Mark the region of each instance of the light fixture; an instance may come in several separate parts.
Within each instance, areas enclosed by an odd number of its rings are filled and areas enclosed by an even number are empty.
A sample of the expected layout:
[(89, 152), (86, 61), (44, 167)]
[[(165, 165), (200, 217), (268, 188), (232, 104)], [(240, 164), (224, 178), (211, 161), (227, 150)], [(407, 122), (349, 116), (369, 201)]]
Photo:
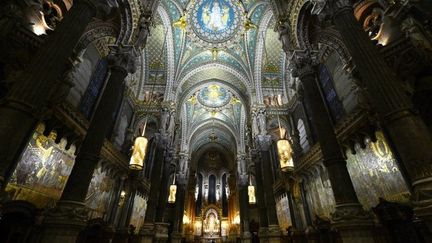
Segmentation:
[(175, 203), (176, 199), (176, 195), (177, 187), (175, 183), (175, 173), (174, 175), (173, 182), (171, 186), (170, 184), (169, 191), (168, 203), (172, 204)]
[(141, 170), (143, 169), (145, 156), (148, 143), (148, 139), (144, 137), (147, 122), (147, 118), (146, 118), (144, 126), (142, 133), (142, 136), (137, 137), (134, 142), (134, 144), (132, 148), (133, 151), (130, 160), (129, 164), (129, 168), (132, 170)]
[(253, 205), (256, 204), (255, 187), (252, 185), (251, 176), (249, 180), (250, 182), (248, 188), (248, 198), (249, 204)]
[(292, 149), (290, 144), (288, 140), (286, 138), (285, 140), (285, 135), (282, 131), (282, 129), (280, 124), (279, 115), (278, 118), (279, 127), (280, 135), (280, 140), (277, 141), (277, 146), (279, 159), (280, 165), (282, 171), (290, 171), (294, 170), (294, 165), (292, 155)]

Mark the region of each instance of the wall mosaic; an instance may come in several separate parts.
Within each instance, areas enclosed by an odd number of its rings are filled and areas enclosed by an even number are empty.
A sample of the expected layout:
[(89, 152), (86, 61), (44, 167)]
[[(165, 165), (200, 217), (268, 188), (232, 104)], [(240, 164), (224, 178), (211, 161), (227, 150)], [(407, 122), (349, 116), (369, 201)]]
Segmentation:
[(20, 159), (8, 185), (7, 184), (6, 191), (10, 196), (12, 200), (23, 200), (28, 201), (34, 204), (39, 208), (49, 207), (53, 207), (55, 203), (60, 197), (73, 166), (75, 157), (75, 146), (71, 146), (69, 150), (65, 150), (66, 144), (66, 140), (62, 139), (60, 143), (56, 145), (55, 140), (57, 135), (54, 131), (47, 137), (43, 135), (44, 125), (39, 125), (31, 138)]
[(289, 227), (292, 226), (290, 211), (289, 203), (287, 194), (283, 194), (276, 202), (276, 209), (278, 220), (279, 226), (282, 232), (286, 232)]
[(98, 164), (93, 174), (93, 177), (90, 183), (85, 201), (86, 205), (90, 209), (89, 216), (91, 218), (104, 218), (110, 205), (109, 206), (110, 199), (113, 195), (114, 190), (115, 186), (115, 180), (112, 176), (108, 175), (107, 171), (102, 168), (101, 164)]
[(134, 201), (130, 223), (132, 225), (135, 227), (135, 232), (138, 233), (140, 229), (144, 222), (146, 210), (147, 208), (147, 199), (143, 198), (140, 194), (136, 194), (134, 198)]
[(335, 203), (334, 198), (329, 179), (326, 177), (324, 169), (318, 169), (318, 167), (314, 173), (308, 179), (305, 183), (306, 196), (311, 209), (312, 217), (318, 216), (322, 218), (330, 218), (330, 214), (334, 211), (334, 207)]
[(400, 171), (398, 167), (397, 162), (386, 141), (382, 132), (376, 132), (377, 141), (375, 143), (371, 141), (367, 141), (365, 149), (361, 149), (360, 146), (357, 146), (355, 155), (349, 152), (347, 156), (347, 166), (355, 189), (358, 196), (359, 200), (366, 209), (376, 206), (379, 202), (379, 196), (389, 201), (406, 202), (409, 200), (410, 194)]

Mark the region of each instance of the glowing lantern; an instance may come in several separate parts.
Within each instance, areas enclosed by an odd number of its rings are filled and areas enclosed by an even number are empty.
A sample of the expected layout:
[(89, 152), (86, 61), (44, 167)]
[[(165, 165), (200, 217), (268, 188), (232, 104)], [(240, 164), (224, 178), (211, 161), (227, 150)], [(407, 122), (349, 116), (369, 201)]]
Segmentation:
[(132, 156), (131, 156), (129, 164), (129, 168), (132, 170), (142, 170), (146, 153), (148, 142), (147, 138), (143, 137), (137, 137), (135, 140), (133, 148)]
[(169, 192), (168, 203), (172, 204), (175, 203), (176, 199), (176, 195), (177, 187), (175, 184), (175, 174), (174, 176), (173, 183), (169, 188)]
[(249, 185), (248, 188), (248, 194), (249, 200), (249, 204), (253, 205), (256, 204), (255, 188), (253, 185)]
[(294, 168), (293, 160), (292, 155), (292, 151), (291, 146), (288, 140), (284, 139), (282, 139), (277, 142), (277, 146), (280, 163), (281, 169), (286, 171), (287, 170), (293, 170)]

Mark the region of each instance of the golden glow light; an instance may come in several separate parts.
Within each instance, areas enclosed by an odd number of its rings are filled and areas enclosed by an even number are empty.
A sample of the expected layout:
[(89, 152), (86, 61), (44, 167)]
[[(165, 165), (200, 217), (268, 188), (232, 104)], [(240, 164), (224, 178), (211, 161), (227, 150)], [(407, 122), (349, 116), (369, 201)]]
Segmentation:
[(255, 188), (253, 185), (249, 185), (248, 188), (248, 194), (249, 200), (249, 204), (254, 204), (256, 203)]
[(176, 199), (176, 195), (177, 187), (174, 183), (173, 185), (170, 185), (169, 192), (168, 203), (175, 203)]
[(282, 170), (293, 170), (294, 168), (293, 160), (292, 155), (292, 149), (290, 144), (288, 140), (284, 139), (282, 139), (277, 142), (277, 146), (280, 164)]
[(183, 224), (190, 224), (190, 220), (186, 213), (184, 213), (183, 218)]
[(239, 213), (237, 213), (233, 220), (233, 224), (238, 224), (236, 225), (240, 224), (240, 217)]
[(137, 137), (134, 143), (132, 155), (130, 159), (129, 168), (133, 170), (142, 170), (146, 153), (148, 142), (147, 138), (143, 137)]

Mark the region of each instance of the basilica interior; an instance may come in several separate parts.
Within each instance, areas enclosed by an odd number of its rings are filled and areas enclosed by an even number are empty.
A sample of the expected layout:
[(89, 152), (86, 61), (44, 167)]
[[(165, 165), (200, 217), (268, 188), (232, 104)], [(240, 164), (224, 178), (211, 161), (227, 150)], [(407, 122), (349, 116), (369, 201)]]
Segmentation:
[(428, 0), (3, 0), (0, 9), (0, 242), (11, 243), (38, 242), (44, 243), (101, 242), (124, 243), (179, 242), (358, 243), (420, 243), (432, 241), (432, 2)]

